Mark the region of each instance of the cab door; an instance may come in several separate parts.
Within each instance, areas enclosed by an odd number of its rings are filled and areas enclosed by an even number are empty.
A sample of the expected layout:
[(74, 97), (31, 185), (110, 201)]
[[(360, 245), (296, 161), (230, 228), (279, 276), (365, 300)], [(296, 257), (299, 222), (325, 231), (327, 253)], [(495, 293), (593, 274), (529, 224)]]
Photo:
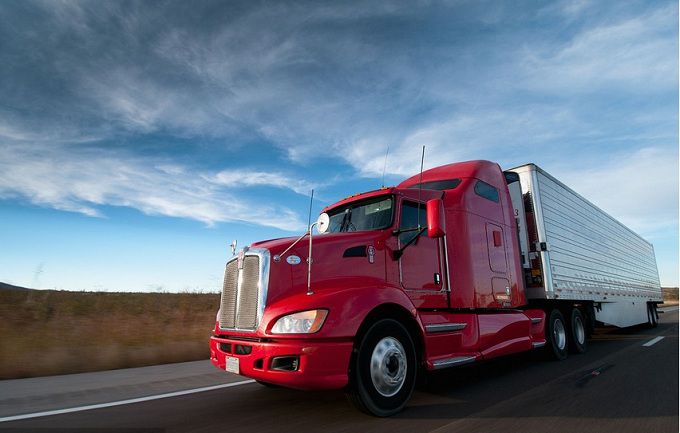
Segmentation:
[[(405, 248), (399, 260), (399, 272), (401, 285), (417, 308), (448, 308), (448, 298), (445, 290), (444, 276), (442, 272), (442, 248), (440, 239), (432, 239), (427, 236), (426, 230), (419, 234), (418, 227), (426, 227), (426, 215), (425, 204), (405, 200), (401, 203), (398, 243), (400, 249)], [(406, 246), (411, 241), (410, 245)]]

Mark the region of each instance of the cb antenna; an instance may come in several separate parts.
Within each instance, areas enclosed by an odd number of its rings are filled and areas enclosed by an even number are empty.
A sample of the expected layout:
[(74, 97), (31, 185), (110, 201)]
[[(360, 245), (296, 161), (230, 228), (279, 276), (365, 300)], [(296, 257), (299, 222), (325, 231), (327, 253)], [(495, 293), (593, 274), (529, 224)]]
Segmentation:
[(310, 202), (308, 218), (308, 223), (307, 227), (310, 232), (311, 232), (311, 226), (310, 228), (311, 222), (311, 218), (313, 202), (314, 193), (314, 189), (312, 189), (311, 192)]
[(387, 145), (387, 149), (385, 155), (383, 171), (382, 176), (382, 184), (381, 188), (384, 188), (385, 186), (385, 176), (386, 166), (389, 150), (389, 142)]
[(425, 149), (425, 145), (422, 146), (421, 162), (420, 171), (419, 186), (418, 207), (418, 228), (419, 230), (421, 226), (420, 221), (420, 216), (422, 188), (422, 180), (423, 168)]

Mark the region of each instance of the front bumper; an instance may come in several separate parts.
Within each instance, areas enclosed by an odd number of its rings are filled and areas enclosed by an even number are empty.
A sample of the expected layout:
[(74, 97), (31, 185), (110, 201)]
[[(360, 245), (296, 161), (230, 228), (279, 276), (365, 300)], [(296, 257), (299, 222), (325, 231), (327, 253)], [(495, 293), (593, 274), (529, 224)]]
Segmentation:
[[(320, 389), (337, 389), (345, 387), (348, 382), (348, 368), (353, 346), (351, 341), (282, 340), (264, 340), (260, 339), (246, 340), (223, 335), (211, 337), (210, 342), (211, 362), (218, 368), (225, 370), (227, 357), (238, 358), (239, 368), (239, 374), (254, 379), (291, 388), (307, 390)], [(282, 371), (273, 369), (272, 361), (278, 357), (298, 357), (299, 361), (294, 371)]]

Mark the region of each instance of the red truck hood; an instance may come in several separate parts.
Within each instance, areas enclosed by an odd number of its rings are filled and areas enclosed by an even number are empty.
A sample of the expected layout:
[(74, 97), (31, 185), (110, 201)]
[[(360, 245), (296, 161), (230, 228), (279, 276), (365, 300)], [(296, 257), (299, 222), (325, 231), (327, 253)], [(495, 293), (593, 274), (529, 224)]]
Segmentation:
[[(340, 290), (345, 287), (354, 287), (358, 285), (377, 284), (385, 282), (385, 260), (391, 260), (386, 253), (385, 241), (393, 236), (388, 229), (378, 231), (343, 233), (331, 233), (313, 236), (312, 245), (311, 290), (315, 292), (327, 290)], [(252, 244), (252, 248), (267, 248), (271, 256), (269, 286), (266, 304), (271, 305), (291, 295), (295, 295), (307, 292), (307, 259), (309, 251), (309, 236), (301, 240), (278, 261), (274, 257), (279, 255), (297, 239), (293, 237), (269, 240)], [(299, 264), (291, 264), (287, 259), (294, 255), (300, 257)]]

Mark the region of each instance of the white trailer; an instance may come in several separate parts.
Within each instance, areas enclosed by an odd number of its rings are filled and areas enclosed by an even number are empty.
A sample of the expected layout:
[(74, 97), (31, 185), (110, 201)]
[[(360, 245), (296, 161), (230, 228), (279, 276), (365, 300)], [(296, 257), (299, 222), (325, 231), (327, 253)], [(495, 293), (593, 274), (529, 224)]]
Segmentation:
[(656, 305), (663, 302), (653, 245), (534, 164), (527, 164), (507, 171), (519, 175), (519, 181), (508, 184), (518, 224), (522, 261), (527, 287), (527, 297), (531, 303), (539, 303), (563, 301), (582, 302), (598, 322), (621, 327), (645, 323), (655, 326), (658, 320)]

